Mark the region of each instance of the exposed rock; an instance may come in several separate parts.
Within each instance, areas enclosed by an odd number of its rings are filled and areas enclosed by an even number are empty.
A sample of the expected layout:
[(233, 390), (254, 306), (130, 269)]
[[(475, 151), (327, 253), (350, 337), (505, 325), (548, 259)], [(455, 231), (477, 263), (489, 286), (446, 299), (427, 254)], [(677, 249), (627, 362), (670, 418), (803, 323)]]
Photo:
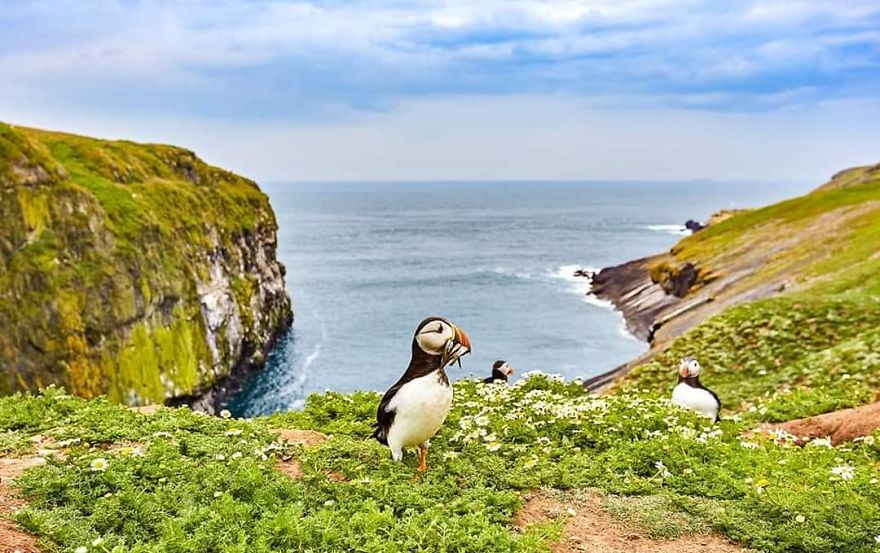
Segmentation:
[(690, 219), (685, 222), (685, 227), (692, 232), (697, 232), (705, 228), (705, 225), (695, 220)]
[(698, 277), (698, 272), (695, 266), (691, 262), (687, 262), (679, 268), (660, 284), (664, 291), (669, 294), (682, 298), (690, 291), (691, 287), (696, 284)]

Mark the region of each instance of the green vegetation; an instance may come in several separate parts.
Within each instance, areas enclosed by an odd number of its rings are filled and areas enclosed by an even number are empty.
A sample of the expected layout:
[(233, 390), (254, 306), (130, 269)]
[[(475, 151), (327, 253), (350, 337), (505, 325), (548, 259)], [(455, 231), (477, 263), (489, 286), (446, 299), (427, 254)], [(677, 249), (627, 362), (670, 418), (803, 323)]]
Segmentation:
[[(177, 147), (95, 139), (0, 124), (0, 328), (0, 395), (59, 383), (80, 396), (91, 397), (106, 393), (116, 401), (131, 403), (160, 402), (171, 396), (194, 394), (205, 389), (239, 363), (253, 363), (290, 316), (289, 299), (273, 296), (265, 306), (251, 300), (261, 283), (260, 254), (274, 264), (275, 220), (267, 198), (253, 182), (203, 163), (191, 152)], [(226, 319), (236, 318), (243, 330), (241, 340), (234, 344), (228, 322), (219, 328), (208, 329), (200, 307), (200, 287), (212, 285), (217, 273), (229, 283), (229, 295), (237, 308), (226, 313)]]
[[(39, 396), (16, 396), (0, 399), (0, 447), (11, 453), (65, 445), (66, 458), (50, 456), (47, 465), (29, 470), (18, 482), (29, 504), (15, 519), (42, 538), (47, 550), (86, 547), (91, 551), (390, 551), (413, 550), (466, 551), (547, 551), (560, 526), (550, 523), (516, 533), (511, 525), (523, 491), (541, 486), (563, 489), (597, 488), (616, 495), (605, 500), (611, 513), (659, 537), (713, 528), (755, 549), (770, 551), (873, 551), (880, 528), (880, 435), (835, 449), (822, 443), (798, 448), (783, 438), (742, 437), (749, 424), (729, 417), (718, 426), (673, 406), (664, 398), (644, 391), (604, 397), (586, 394), (580, 385), (535, 374), (513, 387), (458, 382), (452, 415), (430, 449), (428, 474), (414, 481), (415, 455), (410, 453), (403, 464), (392, 463), (387, 450), (368, 437), (377, 393), (313, 395), (302, 412), (245, 420), (212, 418), (184, 409), (164, 409), (146, 416), (99, 399), (85, 402), (50, 388)], [(269, 429), (279, 427), (311, 428), (331, 433), (331, 440), (308, 450), (279, 441)], [(302, 478), (294, 480), (274, 468), (277, 461), (291, 455), (301, 463)], [(102, 538), (101, 549), (89, 544)]]
[[(0, 268), (0, 322), (22, 318), (0, 345), (0, 363), (19, 358), (8, 388), (31, 388), (58, 381), (82, 395), (108, 394), (110, 399), (79, 400), (52, 386), (39, 394), (0, 398), (0, 454), (45, 456), (49, 463), (29, 470), (16, 482), (28, 503), (15, 520), (39, 536), (47, 550), (128, 551), (546, 551), (562, 529), (560, 520), (515, 530), (512, 521), (528, 489), (601, 490), (609, 513), (657, 538), (714, 530), (760, 552), (876, 552), (880, 535), (880, 432), (834, 448), (821, 438), (801, 447), (782, 431), (769, 435), (752, 432), (758, 423), (789, 420), (873, 401), (880, 386), (880, 186), (874, 167), (845, 172), (812, 194), (764, 208), (736, 213), (679, 243), (654, 271), (657, 282), (670, 278), (690, 261), (709, 290), (734, 270), (743, 274), (717, 293), (743, 296), (769, 282), (786, 284), (779, 295), (732, 306), (692, 328), (647, 364), (633, 370), (608, 396), (589, 395), (579, 384), (535, 374), (512, 386), (457, 382), (452, 414), (432, 445), (427, 475), (413, 481), (416, 459), (411, 452), (403, 465), (393, 463), (387, 450), (369, 438), (378, 393), (313, 395), (302, 411), (247, 420), (212, 418), (183, 409), (163, 409), (149, 416), (113, 404), (187, 390), (211, 380), (201, 368), (212, 352), (194, 295), (196, 283), (212, 279), (204, 248), (246, 240), (252, 225), (274, 225), (262, 195), (246, 182), (202, 164), (188, 152), (168, 147), (110, 143), (0, 126), (1, 215), (13, 217), (0, 242), (6, 265)], [(704, 368), (704, 382), (718, 392), (724, 405), (721, 423), (715, 425), (668, 402), (680, 356), (697, 356)], [(315, 429), (332, 438), (310, 449), (279, 441), (272, 428)], [(260, 283), (250, 275), (235, 275), (228, 283), (237, 306), (252, 306)], [(248, 309), (241, 319), (244, 334), (256, 335), (258, 310)], [(299, 462), (300, 478), (284, 475), (277, 464), (291, 458)], [(106, 329), (121, 320), (132, 321), (121, 338)], [(201, 213), (222, 219), (209, 233)], [(162, 311), (168, 297), (189, 299)]]
[(761, 286), (762, 281), (782, 276), (790, 282), (784, 294), (734, 306), (704, 321), (677, 339), (651, 362), (635, 369), (619, 385), (620, 389), (647, 388), (665, 393), (671, 389), (675, 367), (682, 356), (696, 356), (706, 369), (705, 382), (719, 394), (728, 409), (742, 410), (750, 420), (783, 421), (872, 402), (880, 388), (880, 260), (880, 175), (875, 168), (858, 168), (840, 173), (832, 182), (809, 194), (760, 209), (738, 213), (683, 240), (671, 250), (677, 262), (689, 261), (712, 273), (723, 273), (750, 256), (762, 259), (748, 277), (734, 283), (723, 293), (732, 294)]

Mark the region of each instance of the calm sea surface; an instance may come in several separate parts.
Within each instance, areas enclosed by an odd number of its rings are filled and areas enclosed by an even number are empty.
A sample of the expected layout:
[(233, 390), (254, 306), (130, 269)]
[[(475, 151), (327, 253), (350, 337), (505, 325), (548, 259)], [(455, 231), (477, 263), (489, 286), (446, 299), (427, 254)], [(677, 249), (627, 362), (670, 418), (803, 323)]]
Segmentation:
[(626, 334), (619, 315), (586, 294), (588, 282), (571, 275), (577, 267), (596, 269), (665, 250), (686, 234), (681, 224), (689, 218), (703, 220), (717, 209), (758, 206), (807, 191), (808, 185), (772, 183), (642, 182), (525, 183), (519, 182), (410, 183), (264, 183), (280, 224), (278, 256), (287, 268), (287, 286), (296, 308), (294, 328), (270, 356), (266, 370), (250, 379), (228, 407), (239, 417), (300, 408), (307, 394), (318, 391), (386, 390), (407, 367), (414, 328), (425, 316), (443, 315), (468, 332), (474, 352), (463, 359), (463, 369), (449, 368), (451, 378), (488, 375), (493, 360), (504, 358), (520, 373), (534, 369), (570, 377), (589, 377), (623, 363), (647, 348)]

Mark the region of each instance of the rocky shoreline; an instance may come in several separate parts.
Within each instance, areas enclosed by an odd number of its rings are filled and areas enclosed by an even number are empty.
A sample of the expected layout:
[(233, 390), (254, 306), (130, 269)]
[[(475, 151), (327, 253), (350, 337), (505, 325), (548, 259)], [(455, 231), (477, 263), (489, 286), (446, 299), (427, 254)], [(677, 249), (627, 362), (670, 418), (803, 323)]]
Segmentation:
[[(745, 282), (763, 260), (762, 255), (734, 260), (721, 271), (713, 272), (690, 261), (676, 257), (677, 244), (669, 252), (630, 261), (603, 269), (592, 276), (591, 294), (612, 304), (622, 315), (628, 332), (649, 344), (649, 350), (631, 361), (584, 381), (584, 386), (593, 391), (601, 391), (635, 367), (649, 361), (674, 339), (705, 319), (736, 303), (768, 296), (783, 291), (786, 285), (784, 277), (760, 283)], [(688, 224), (693, 234), (730, 217), (734, 212), (722, 211), (715, 215), (705, 224)]]

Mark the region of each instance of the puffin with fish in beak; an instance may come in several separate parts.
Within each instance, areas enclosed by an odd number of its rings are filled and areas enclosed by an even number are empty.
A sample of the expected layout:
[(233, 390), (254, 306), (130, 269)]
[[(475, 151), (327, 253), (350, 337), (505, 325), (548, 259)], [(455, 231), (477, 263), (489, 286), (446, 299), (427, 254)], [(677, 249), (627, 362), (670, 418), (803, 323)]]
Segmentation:
[(680, 360), (678, 383), (673, 390), (672, 397), (672, 402), (678, 406), (693, 410), (717, 422), (720, 420), (719, 413), (721, 405), (718, 396), (711, 390), (705, 387), (699, 380), (701, 369), (699, 362), (694, 357), (686, 357)]
[(402, 461), (404, 448), (418, 446), (420, 455), (417, 473), (422, 473), (427, 470), (426, 457), (429, 441), (439, 430), (449, 413), (454, 392), (444, 369), (456, 361), (461, 367), (460, 358), (472, 350), (468, 336), (451, 322), (441, 317), (428, 317), (417, 326), (412, 342), (412, 356), (408, 367), (404, 374), (384, 395), (377, 409), (377, 420), (373, 437), (390, 448), (394, 461)]

